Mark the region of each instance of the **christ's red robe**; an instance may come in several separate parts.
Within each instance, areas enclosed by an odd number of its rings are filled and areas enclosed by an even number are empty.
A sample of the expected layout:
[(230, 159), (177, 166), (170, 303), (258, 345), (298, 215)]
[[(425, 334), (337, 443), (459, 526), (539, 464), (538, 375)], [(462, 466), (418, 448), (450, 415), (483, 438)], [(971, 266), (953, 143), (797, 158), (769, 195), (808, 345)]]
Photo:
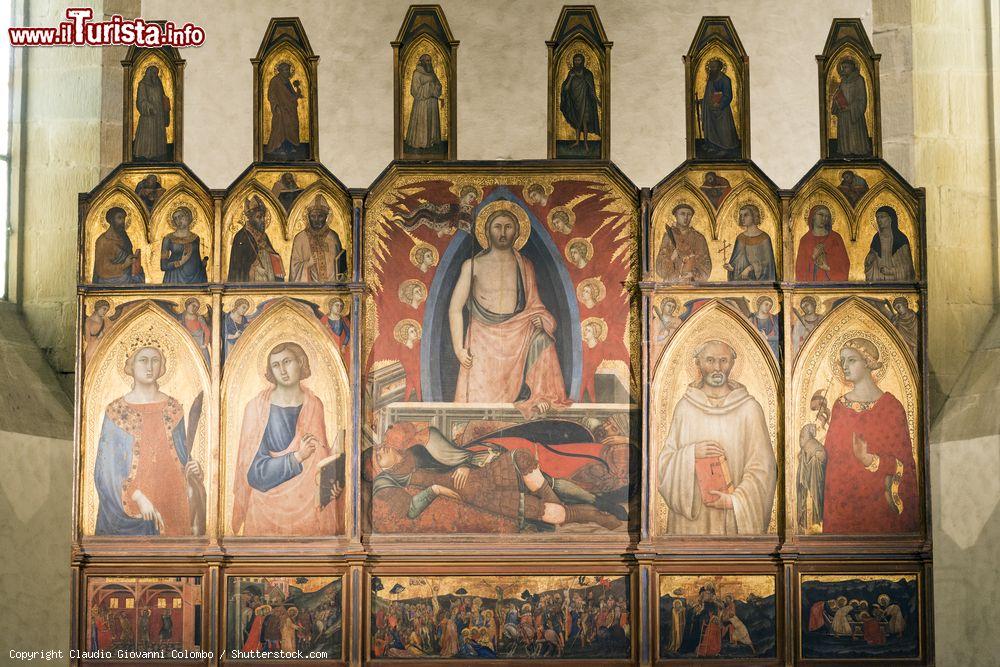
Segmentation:
[(247, 638), (243, 645), (242, 650), (247, 652), (260, 650), (262, 645), (261, 638), (262, 627), (265, 615), (255, 615)]
[(721, 652), (722, 641), (723, 635), (721, 622), (718, 616), (712, 616), (703, 629), (701, 639), (696, 651), (697, 657), (717, 657)]
[[(527, 418), (539, 403), (546, 402), (553, 408), (569, 406), (559, 360), (554, 342), (545, 346), (536, 345), (536, 335), (547, 335), (554, 338), (557, 322), (541, 301), (532, 264), (519, 253), (515, 253), (523, 291), (523, 307), (509, 316), (490, 314), (494, 321), (487, 321), (484, 315), (473, 314), (470, 318), (466, 336), (466, 343), (473, 357), (473, 364), (468, 368), (460, 366), (454, 402), (471, 403), (514, 403)], [(517, 401), (523, 385), (527, 385), (531, 394), (527, 400)], [(540, 318), (543, 334), (539, 333), (534, 324), (536, 318)], [(469, 302), (476, 301), (473, 292)]]
[(886, 636), (884, 630), (876, 618), (868, 618), (862, 622), (862, 630), (864, 638), (867, 644), (872, 645), (882, 645), (886, 643)]

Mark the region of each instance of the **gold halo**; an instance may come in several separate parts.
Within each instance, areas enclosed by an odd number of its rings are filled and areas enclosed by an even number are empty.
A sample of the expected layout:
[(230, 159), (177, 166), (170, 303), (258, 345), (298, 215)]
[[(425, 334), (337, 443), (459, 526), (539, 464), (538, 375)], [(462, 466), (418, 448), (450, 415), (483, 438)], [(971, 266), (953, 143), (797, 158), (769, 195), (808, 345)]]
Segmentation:
[(876, 384), (884, 378), (888, 368), (889, 352), (886, 345), (868, 332), (859, 330), (850, 330), (842, 333), (833, 341), (828, 354), (828, 361), (834, 377), (843, 384), (849, 384), (844, 378), (840, 363), (840, 352), (849, 340), (857, 338), (865, 339), (875, 345), (879, 353), (880, 368), (871, 372)]
[(180, 201), (170, 209), (167, 218), (167, 223), (169, 227), (174, 228), (173, 217), (176, 212), (182, 208), (188, 209), (191, 214), (191, 222), (188, 228), (193, 230), (193, 228), (199, 220), (196, 213), (197, 207), (186, 201)]
[(241, 301), (247, 302), (247, 310), (245, 316), (253, 312), (256, 307), (256, 305), (252, 299), (246, 296), (239, 296), (231, 299), (227, 300), (222, 303), (222, 311), (227, 314), (234, 312), (237, 304)]
[(559, 212), (565, 213), (567, 215), (571, 231), (575, 226), (576, 217), (573, 210), (565, 206), (557, 206), (550, 210), (547, 219), (547, 223), (550, 230), (555, 231), (552, 221), (555, 214)]
[[(397, 295), (400, 301), (407, 305), (411, 305), (404, 298), (405, 293), (414, 287), (418, 285), (423, 288), (424, 296), (420, 303), (426, 300), (428, 291), (423, 282), (417, 279), (409, 279), (401, 283), (397, 291)], [(419, 307), (419, 304), (415, 307)]]
[(270, 211), (264, 196), (255, 191), (251, 191), (243, 197), (243, 208), (236, 211), (232, 225), (233, 229), (238, 229), (249, 221), (247, 203), (255, 205), (254, 199), (259, 199), (264, 214), (265, 228), (270, 225)]
[(768, 220), (767, 215), (768, 207), (754, 197), (746, 197), (736, 203), (735, 209), (736, 213), (736, 223), (738, 228), (740, 225), (740, 214), (742, 209), (749, 206), (757, 210), (759, 218), (758, 222), (758, 226), (762, 228)]
[(448, 189), (455, 195), (456, 199), (461, 199), (461, 193), (463, 189), (470, 188), (476, 192), (476, 202), (482, 201), (483, 195), (483, 191), (482, 187), (475, 183), (462, 181), (452, 183), (454, 184)]
[(190, 296), (183, 299), (179, 304), (181, 307), (181, 317), (186, 312), (187, 302), (191, 300), (198, 302), (198, 307), (197, 314), (204, 317), (207, 316), (211, 305), (210, 301), (207, 302), (198, 296)]
[(602, 281), (598, 278), (594, 277), (583, 280), (577, 286), (576, 291), (578, 299), (581, 303), (583, 302), (582, 295), (584, 287), (591, 286), (595, 288), (597, 292), (596, 297), (594, 300), (595, 305), (603, 301), (606, 296), (606, 289)]
[(851, 62), (854, 66), (855, 69), (860, 75), (861, 71), (861, 67), (858, 63), (858, 59), (854, 57), (853, 53), (848, 52), (848, 53), (840, 57), (837, 61), (836, 65), (834, 69), (838, 71), (839, 75), (839, 67), (846, 62)]
[(334, 294), (326, 299), (324, 304), (328, 309), (331, 302), (335, 300), (341, 301), (344, 307), (342, 312), (342, 316), (346, 316), (350, 314), (350, 299), (342, 295), (338, 294)]
[(430, 266), (437, 266), (439, 262), (439, 256), (437, 250), (431, 245), (424, 243), (417, 243), (410, 249), (409, 258), (413, 265), (419, 267), (419, 261), (417, 258), (417, 253), (426, 250), (432, 251), (431, 252), (433, 259)]
[(550, 182), (545, 182), (538, 180), (533, 180), (522, 185), (522, 197), (527, 203), (528, 197), (529, 189), (536, 187), (541, 188), (546, 198), (550, 197), (554, 191), (554, 185)]
[(530, 234), (531, 226), (526, 212), (519, 204), (506, 200), (497, 200), (482, 207), (477, 216), (475, 224), (475, 236), (480, 246), (485, 249), (489, 247), (485, 227), (487, 219), (495, 212), (502, 210), (512, 213), (519, 223), (519, 233), (513, 244), (514, 250), (520, 250), (526, 243)]
[(594, 249), (592, 243), (587, 238), (581, 237), (573, 237), (564, 245), (564, 255), (571, 263), (570, 249), (572, 246), (581, 244), (585, 246), (586, 252), (585, 263), (589, 263), (594, 255)]
[(807, 202), (802, 211), (802, 218), (806, 224), (806, 229), (811, 231), (811, 227), (810, 214), (816, 207), (821, 206), (826, 207), (830, 214), (831, 219), (830, 223), (832, 232), (834, 224), (836, 218), (834, 212), (840, 207), (825, 199), (817, 199), (810, 202)]
[(602, 318), (594, 317), (589, 317), (581, 322), (581, 334), (586, 328), (586, 327), (592, 324), (596, 324), (599, 328), (600, 332), (597, 339), (602, 342), (605, 340), (608, 334), (608, 327), (606, 322)]
[(739, 381), (738, 378), (743, 366), (745, 353), (740, 354), (740, 346), (736, 344), (734, 340), (728, 336), (719, 334), (715, 332), (710, 332), (701, 340), (696, 344), (692, 344), (690, 349), (686, 352), (688, 357), (687, 368), (690, 377), (692, 381), (697, 381), (702, 377), (697, 366), (696, 359), (694, 352), (698, 347), (710, 340), (718, 341), (727, 345), (734, 351), (735, 357), (728, 376), (731, 381)]
[(884, 198), (874, 202), (870, 205), (872, 209), (872, 213), (870, 219), (870, 223), (875, 231), (878, 232), (878, 225), (877, 214), (879, 209), (885, 207), (890, 208), (896, 213), (897, 227), (903, 232), (903, 226), (900, 219), (900, 206), (894, 201), (888, 198)]
[(154, 348), (160, 351), (163, 361), (163, 374), (156, 380), (159, 386), (167, 385), (175, 371), (175, 367), (179, 360), (173, 343), (170, 338), (161, 336), (159, 327), (153, 322), (146, 322), (143, 326), (136, 328), (131, 328), (128, 335), (121, 340), (114, 355), (109, 355), (115, 365), (115, 370), (124, 382), (129, 385), (133, 384), (134, 379), (125, 372), (125, 365), (130, 357), (141, 348), (148, 347)]
[(125, 211), (126, 223), (129, 227), (137, 216), (142, 221), (141, 214), (134, 215), (130, 208), (133, 205), (131, 201), (120, 195), (117, 195), (109, 199), (101, 209), (100, 214), (100, 224), (106, 227), (110, 227), (110, 223), (107, 220), (107, 213), (113, 208), (120, 208)]
[(720, 70), (721, 73), (725, 73), (727, 69), (728, 65), (725, 59), (718, 56), (713, 56), (708, 58), (704, 62), (704, 66), (707, 72), (708, 65), (713, 61), (719, 61), (721, 65)]
[(403, 329), (408, 326), (412, 326), (416, 328), (417, 332), (417, 337), (419, 340), (422, 336), (422, 326), (415, 320), (408, 318), (398, 321), (393, 330), (393, 336), (399, 343), (405, 345), (405, 338), (403, 334)]
[(662, 311), (663, 306), (666, 301), (672, 301), (675, 306), (675, 317), (677, 311), (681, 309), (681, 303), (675, 296), (671, 295), (667, 295), (659, 298), (658, 305)]
[(669, 206), (664, 206), (663, 209), (666, 213), (676, 219), (675, 211), (681, 207), (685, 207), (692, 211), (692, 225), (693, 223), (694, 215), (697, 210), (691, 201), (682, 197), (674, 201), (668, 202)]
[(754, 299), (754, 315), (758, 312), (761, 300), (766, 299), (770, 300), (772, 305), (771, 315), (776, 315), (778, 307), (778, 303), (777, 299), (773, 296), (768, 294), (760, 295)]

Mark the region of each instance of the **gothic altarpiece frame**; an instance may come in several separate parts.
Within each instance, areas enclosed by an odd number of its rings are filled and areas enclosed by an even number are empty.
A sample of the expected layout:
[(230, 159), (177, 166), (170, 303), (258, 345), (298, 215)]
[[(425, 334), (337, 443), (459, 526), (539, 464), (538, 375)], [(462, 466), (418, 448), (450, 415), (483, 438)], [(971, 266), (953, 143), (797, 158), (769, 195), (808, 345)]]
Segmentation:
[(459, 42), (453, 37), (442, 8), (437, 5), (414, 5), (409, 7), (396, 39), (392, 41), (394, 69), (394, 154), (396, 159), (440, 160), (444, 159), (455, 160), (457, 153), (457, 57)]
[[(368, 189), (350, 190), (319, 162), (315, 54), (298, 19), (272, 19), (254, 61), (254, 161), (226, 190), (210, 190), (181, 162), (183, 65), (175, 52), (131, 51), (124, 63), (126, 118), (122, 164), (80, 201), (78, 404), (72, 568), (73, 648), (214, 652), (182, 664), (252, 664), (229, 652), (295, 647), (324, 652), (318, 664), (456, 663), (494, 656), (501, 663), (687, 664), (705, 659), (731, 664), (932, 663), (933, 652), (927, 460), (924, 196), (881, 160), (877, 59), (858, 20), (835, 20), (819, 63), (822, 158), (791, 190), (781, 190), (749, 159), (749, 60), (728, 17), (703, 18), (687, 57), (688, 159), (653, 188), (638, 188), (608, 160), (610, 45), (593, 7), (564, 7), (549, 47), (549, 158), (563, 157), (553, 142), (568, 73), (552, 68), (585, 44), (601, 132), (594, 160), (455, 161), (455, 41), (437, 6), (413, 6), (394, 45), (396, 158), (384, 171)], [(404, 148), (413, 108), (401, 105), (423, 53), (435, 49), (426, 88), (445, 104), (433, 151), (409, 155)], [(428, 115), (414, 142), (436, 138)], [(586, 80), (569, 99), (590, 99)]]

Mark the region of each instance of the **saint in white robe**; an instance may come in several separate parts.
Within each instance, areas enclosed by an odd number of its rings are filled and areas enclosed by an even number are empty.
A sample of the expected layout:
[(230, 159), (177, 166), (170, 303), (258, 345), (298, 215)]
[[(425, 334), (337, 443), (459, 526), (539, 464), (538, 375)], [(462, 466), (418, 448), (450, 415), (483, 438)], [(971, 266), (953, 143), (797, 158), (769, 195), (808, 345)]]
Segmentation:
[[(672, 534), (705, 535), (766, 534), (770, 520), (776, 487), (777, 471), (776, 462), (763, 409), (741, 384), (730, 383), (736, 387), (722, 399), (711, 401), (701, 389), (690, 386), (676, 405), (668, 434), (661, 447), (658, 459), (658, 488), (670, 511), (667, 530)], [(714, 441), (725, 451), (734, 487), (732, 509), (717, 509), (703, 504), (695, 470), (695, 444), (702, 441)]]
[(832, 624), (832, 631), (834, 635), (843, 636), (851, 636), (853, 632), (850, 615), (854, 609), (850, 604), (846, 604), (837, 609)]

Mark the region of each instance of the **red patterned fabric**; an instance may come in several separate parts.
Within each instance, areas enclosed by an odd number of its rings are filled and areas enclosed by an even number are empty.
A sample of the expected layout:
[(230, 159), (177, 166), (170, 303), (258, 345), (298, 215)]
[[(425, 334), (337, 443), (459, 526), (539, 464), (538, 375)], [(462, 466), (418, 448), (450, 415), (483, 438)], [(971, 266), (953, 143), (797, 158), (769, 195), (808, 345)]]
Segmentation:
[[(905, 410), (899, 400), (887, 391), (870, 408), (857, 411), (839, 399), (833, 406), (830, 426), (825, 443), (828, 461), (826, 471), (823, 531), (828, 534), (907, 533), (917, 532), (919, 514), (916, 472)], [(879, 457), (879, 468), (874, 472), (868, 471), (854, 455), (852, 444), (855, 433), (868, 443), (868, 452)], [(897, 460), (902, 463), (903, 472), (897, 495), (902, 503), (902, 513), (896, 510), (887, 497), (886, 478), (895, 474)]]

